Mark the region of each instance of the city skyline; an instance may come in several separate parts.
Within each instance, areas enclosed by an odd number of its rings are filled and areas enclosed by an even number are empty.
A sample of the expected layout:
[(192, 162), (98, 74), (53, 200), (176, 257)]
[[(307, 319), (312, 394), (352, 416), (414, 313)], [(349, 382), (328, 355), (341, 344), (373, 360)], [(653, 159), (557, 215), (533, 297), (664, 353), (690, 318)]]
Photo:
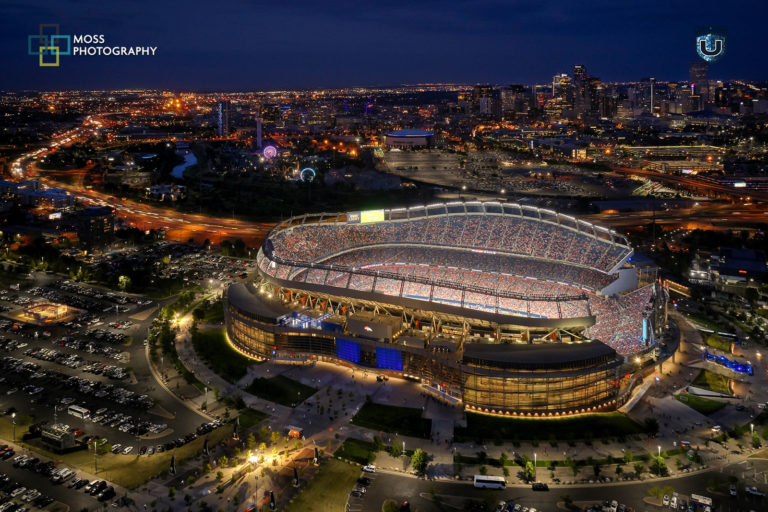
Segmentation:
[[(692, 13), (681, 3), (665, 4), (666, 11), (656, 11), (645, 2), (616, 6), (602, 1), (579, 7), (553, 1), (546, 5), (523, 2), (439, 3), (428, 1), (410, 7), (367, 6), (364, 10), (347, 1), (318, 7), (306, 2), (277, 5), (226, 4), (212, 12), (201, 3), (189, 3), (183, 9), (161, 4), (150, 11), (130, 3), (108, 9), (95, 4), (41, 2), (32, 7), (20, 3), (6, 2), (6, 26), (0, 38), (7, 66), (0, 83), (1, 90), (37, 89), (42, 90), (144, 88), (223, 91), (380, 86), (420, 83), (548, 83), (554, 73), (570, 72), (575, 64), (585, 64), (590, 74), (609, 82), (634, 81), (650, 76), (662, 81), (685, 80), (689, 63), (697, 60), (694, 42), (695, 28), (702, 25), (726, 26), (728, 39), (726, 58), (710, 67), (710, 78), (760, 80), (767, 58), (751, 50), (760, 45), (758, 21), (767, 7), (753, 6), (749, 16), (704, 5)], [(116, 57), (110, 56), (65, 56), (57, 68), (39, 67), (35, 57), (27, 55), (27, 36), (36, 33), (41, 23), (59, 23), (62, 34), (103, 34), (104, 46), (156, 46), (156, 55)]]

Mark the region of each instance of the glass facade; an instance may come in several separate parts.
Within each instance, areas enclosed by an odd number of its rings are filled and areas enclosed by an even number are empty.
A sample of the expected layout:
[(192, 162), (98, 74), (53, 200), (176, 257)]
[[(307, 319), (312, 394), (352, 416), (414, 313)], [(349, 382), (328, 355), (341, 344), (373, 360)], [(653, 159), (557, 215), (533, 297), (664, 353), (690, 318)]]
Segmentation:
[(395, 348), (372, 340), (337, 338), (333, 332), (321, 330), (314, 331), (278, 325), (276, 319), (266, 318), (244, 310), (226, 301), (225, 314), (227, 331), (230, 341), (244, 354), (260, 359), (278, 357), (322, 358), (393, 372), (419, 379), (426, 384), (442, 390), (463, 401), (464, 405), (484, 411), (506, 414), (550, 414), (614, 409), (619, 391), (617, 373), (620, 361), (613, 353), (566, 363), (555, 361), (540, 361), (533, 365), (528, 365), (469, 358), (459, 363), (456, 353), (434, 352), (427, 348), (416, 348), (399, 345)]

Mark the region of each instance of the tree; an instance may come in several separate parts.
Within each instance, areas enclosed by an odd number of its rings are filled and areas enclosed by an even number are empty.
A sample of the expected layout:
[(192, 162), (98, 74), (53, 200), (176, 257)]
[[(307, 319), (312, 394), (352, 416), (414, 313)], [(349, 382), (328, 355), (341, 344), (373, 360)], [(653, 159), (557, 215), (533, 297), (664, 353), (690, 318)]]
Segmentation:
[(424, 474), (426, 470), (428, 462), (428, 457), (426, 453), (418, 447), (414, 452), (411, 461), (411, 465), (414, 470), (419, 474)]
[(127, 289), (131, 286), (131, 279), (129, 276), (125, 275), (121, 275), (118, 279), (118, 287), (119, 287), (121, 291), (125, 291)]
[(264, 441), (268, 440), (269, 432), (266, 426), (261, 426), (260, 430), (259, 431), (259, 439)]
[(176, 494), (176, 490), (175, 487), (171, 486), (168, 491), (168, 497), (172, 500), (173, 500)]
[(500, 455), (499, 459), (499, 463), (502, 468), (506, 466), (506, 465), (509, 460), (508, 456), (503, 452)]
[(399, 457), (402, 455), (403, 451), (402, 441), (396, 436), (393, 439), (391, 449), (391, 455), (394, 457)]
[(658, 476), (662, 476), (666, 475), (667, 471), (666, 463), (663, 457), (656, 456), (652, 463), (652, 469)]
[(615, 471), (617, 476), (620, 476), (623, 472), (623, 468), (621, 465), (617, 465), (616, 469)]
[(631, 463), (633, 460), (633, 456), (630, 450), (625, 450), (624, 454), (623, 459), (625, 463)]
[(206, 463), (204, 467), (204, 472), (206, 473), (210, 473), (212, 470), (212, 468), (210, 464), (208, 463)]
[(258, 449), (261, 451), (262, 451), (266, 450), (267, 446), (265, 442), (261, 442), (259, 445)]
[(216, 476), (216, 481), (218, 482), (222, 481), (224, 475), (222, 471), (217, 471)]
[(281, 437), (280, 433), (276, 431), (273, 431), (271, 435), (271, 440), (273, 444), (275, 444), (279, 442)]
[(217, 461), (218, 466), (221, 467), (226, 467), (229, 461), (229, 459), (225, 456), (221, 456)]
[(645, 418), (643, 425), (646, 432), (649, 436), (654, 437), (658, 434), (659, 428), (659, 424), (657, 419), (652, 417), (647, 417), (649, 418)]
[(386, 499), (383, 503), (381, 508), (382, 512), (397, 512), (399, 511), (399, 507), (398, 505), (394, 500), (390, 499)]
[(646, 470), (645, 466), (641, 463), (634, 463), (633, 468), (635, 473), (638, 477), (642, 475)]
[(528, 460), (525, 464), (524, 469), (524, 479), (528, 481), (534, 481), (536, 473), (535, 467), (532, 461)]
[(198, 307), (193, 310), (193, 317), (195, 321), (201, 321), (204, 319), (205, 315), (205, 311), (202, 307)]
[(256, 441), (255, 436), (252, 432), (248, 434), (247, 441), (247, 445), (249, 449), (253, 449), (256, 445)]

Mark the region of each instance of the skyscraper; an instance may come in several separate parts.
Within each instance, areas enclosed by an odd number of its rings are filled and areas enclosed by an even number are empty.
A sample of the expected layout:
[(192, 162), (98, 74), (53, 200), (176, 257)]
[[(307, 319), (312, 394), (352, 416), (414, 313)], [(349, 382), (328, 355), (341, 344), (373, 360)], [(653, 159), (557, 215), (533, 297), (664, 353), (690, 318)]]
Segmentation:
[(585, 116), (589, 107), (589, 88), (587, 82), (586, 66), (582, 65), (574, 65), (573, 88), (573, 99), (574, 111), (579, 118)]
[(218, 136), (223, 137), (229, 136), (230, 130), (229, 122), (230, 110), (230, 101), (226, 99), (223, 99), (217, 102), (217, 106)]
[(692, 96), (698, 96), (698, 101), (697, 105), (699, 110), (705, 110), (710, 102), (709, 93), (708, 63), (701, 61), (691, 62), (689, 66), (689, 84)]

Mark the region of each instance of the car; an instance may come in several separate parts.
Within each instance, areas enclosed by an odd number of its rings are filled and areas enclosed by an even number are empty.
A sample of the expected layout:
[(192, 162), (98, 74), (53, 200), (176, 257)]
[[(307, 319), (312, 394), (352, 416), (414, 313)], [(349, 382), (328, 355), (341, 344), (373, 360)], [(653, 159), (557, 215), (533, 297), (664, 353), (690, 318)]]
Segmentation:
[(547, 484), (542, 482), (536, 482), (532, 484), (532, 490), (537, 491), (548, 491), (549, 489)]
[(500, 501), (494, 510), (494, 512), (503, 512), (505, 511), (507, 507), (507, 503), (504, 501)]
[(711, 428), (711, 430), (712, 432), (717, 433), (721, 431), (721, 426), (717, 425), (716, 425)]
[(375, 473), (376, 471), (376, 466), (371, 464), (369, 464), (362, 467), (362, 471), (370, 473)]
[(95, 496), (99, 494), (106, 488), (107, 488), (107, 482), (105, 481), (97, 481), (91, 488), (90, 492), (89, 493), (90, 495)]
[(737, 496), (737, 488), (735, 484), (730, 484), (729, 489), (729, 495), (733, 497)]
[(133, 449), (133, 446), (126, 446), (122, 451), (122, 452), (124, 455), (128, 455)]
[(76, 485), (79, 484), (82, 479), (78, 477), (76, 477), (72, 479), (67, 486), (69, 488), (75, 488)]
[(362, 486), (366, 486), (370, 484), (371, 482), (370, 478), (366, 477), (361, 477), (357, 479), (357, 484)]
[(673, 509), (677, 509), (677, 504), (678, 500), (677, 496), (672, 496), (671, 501), (670, 499), (669, 507)]
[(679, 504), (678, 508), (680, 512), (684, 512), (687, 511), (688, 507), (686, 500), (682, 499), (681, 498)]
[(352, 490), (351, 492), (350, 490), (350, 496), (355, 497), (362, 497), (362, 493), (356, 490)]
[(10, 494), (10, 496), (15, 498), (15, 497), (19, 496), (27, 491), (27, 488), (22, 486), (17, 488), (13, 491)]
[(2, 454), (2, 459), (5, 460), (6, 460), (14, 456), (15, 455), (15, 451), (13, 450), (8, 450)]
[(763, 497), (765, 494), (757, 489), (757, 488), (753, 486), (754, 487), (746, 487), (744, 491), (753, 496)]
[(664, 495), (662, 499), (662, 502), (663, 506), (668, 507), (670, 503), (670, 498), (668, 495)]
[(97, 497), (98, 501), (106, 501), (114, 497), (116, 493), (115, 492), (114, 487), (110, 486), (109, 486), (107, 487), (106, 487), (99, 493)]
[(80, 481), (76, 483), (73, 487), (75, 489), (80, 489), (87, 486), (89, 483), (90, 482), (86, 479), (80, 479)]

